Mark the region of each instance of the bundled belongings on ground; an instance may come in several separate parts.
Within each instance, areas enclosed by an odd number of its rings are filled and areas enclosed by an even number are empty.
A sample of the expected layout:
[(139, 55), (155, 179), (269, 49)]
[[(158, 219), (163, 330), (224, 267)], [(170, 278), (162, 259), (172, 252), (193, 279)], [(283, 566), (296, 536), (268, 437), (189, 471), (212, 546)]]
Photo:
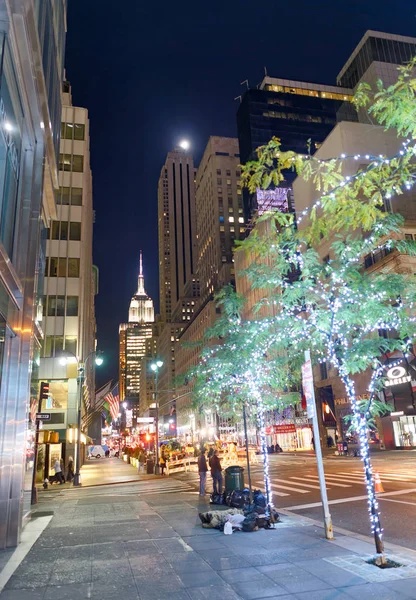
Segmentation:
[(199, 517), (202, 523), (202, 527), (207, 528), (213, 528), (218, 529), (222, 531), (226, 523), (230, 517), (238, 515), (242, 517), (242, 521), (244, 521), (244, 514), (242, 510), (234, 509), (229, 509), (227, 510), (216, 510), (208, 512), (203, 513), (199, 513)]
[(253, 495), (253, 501), (250, 505), (250, 495), (249, 491), (246, 487), (243, 491), (235, 490), (226, 494), (213, 494), (211, 497), (211, 504), (226, 504), (232, 508), (229, 510), (216, 510), (198, 514), (204, 527), (209, 527), (218, 529), (227, 533), (232, 533), (232, 529), (239, 529), (247, 532), (256, 531), (260, 528), (268, 529), (272, 528), (272, 524), (280, 521), (280, 517), (274, 508), (266, 507), (266, 499), (263, 493), (258, 490), (254, 490)]

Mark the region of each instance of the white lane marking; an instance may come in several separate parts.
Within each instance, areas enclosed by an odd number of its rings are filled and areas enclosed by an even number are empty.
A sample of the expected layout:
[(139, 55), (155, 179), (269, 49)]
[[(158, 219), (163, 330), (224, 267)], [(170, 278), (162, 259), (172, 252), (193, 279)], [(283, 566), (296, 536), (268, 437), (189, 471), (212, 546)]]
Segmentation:
[(391, 502), (399, 503), (404, 504), (416, 506), (416, 502), (409, 502), (398, 500), (391, 499), (387, 498), (379, 497), (378, 500), (383, 500)]
[[(404, 478), (400, 476), (387, 475), (379, 471), (376, 471), (373, 467), (373, 475), (375, 475), (375, 473), (379, 474), (381, 479), (385, 480), (383, 481), (400, 482), (400, 481), (405, 482), (412, 483), (412, 480), (409, 478)], [(348, 477), (351, 477), (358, 478), (361, 476), (357, 474), (358, 475), (348, 475)], [(361, 478), (365, 477), (362, 473)]]
[[(302, 477), (304, 478), (296, 477), (290, 477), (290, 479), (298, 480), (303, 481), (310, 481), (314, 482), (315, 480), (319, 481), (319, 477), (317, 476), (310, 476), (306, 477)], [(351, 487), (351, 485), (342, 484), (333, 482), (331, 480), (330, 484), (331, 486), (344, 488)], [(316, 489), (320, 489), (318, 485)]]
[(330, 479), (334, 479), (335, 481), (339, 481), (349, 483), (364, 484), (364, 477), (350, 477), (335, 475), (325, 474), (325, 475), (328, 480)]
[(306, 493), (310, 493), (310, 491), (308, 490), (304, 490), (297, 488), (291, 487), (284, 485), (280, 485), (282, 484), (277, 485), (271, 484), (271, 486), (272, 488), (281, 489), (292, 491), (305, 494)]
[[(353, 497), (334, 500), (330, 500), (327, 504), (338, 504), (368, 499), (368, 495), (359, 496)], [(391, 492), (387, 492), (382, 494), (377, 494), (377, 499), (380, 500), (387, 496), (391, 496), (407, 494), (416, 492), (416, 488), (408, 490), (400, 490)], [(318, 507), (323, 506), (321, 502), (307, 504), (294, 506), (284, 506), (288, 510), (301, 510), (305, 509)]]
[(416, 475), (410, 475), (403, 473), (389, 473), (381, 471), (378, 471), (373, 465), (373, 473), (377, 472), (380, 476), (390, 477), (397, 478), (403, 477), (407, 479), (416, 479)]
[[(273, 494), (276, 495), (283, 497), (285, 496), (289, 496), (291, 494), (289, 494), (282, 492), (272, 490)], [(264, 485), (264, 482), (258, 483), (260, 482), (254, 482), (253, 480), (253, 485), (257, 488), (262, 488), (260, 487)], [(271, 485), (272, 488), (276, 486)]]
[[(295, 483), (289, 480), (279, 479), (281, 478), (276, 478), (272, 476), (272, 481), (275, 482), (275, 481), (280, 482), (292, 484)], [(305, 482), (304, 487), (305, 487), (313, 489), (320, 489), (320, 487), (315, 485), (307, 484)], [(292, 479), (293, 479), (293, 477), (289, 478)], [(302, 479), (301, 479), (302, 481), (304, 480)], [(301, 478), (296, 478), (299, 479)]]

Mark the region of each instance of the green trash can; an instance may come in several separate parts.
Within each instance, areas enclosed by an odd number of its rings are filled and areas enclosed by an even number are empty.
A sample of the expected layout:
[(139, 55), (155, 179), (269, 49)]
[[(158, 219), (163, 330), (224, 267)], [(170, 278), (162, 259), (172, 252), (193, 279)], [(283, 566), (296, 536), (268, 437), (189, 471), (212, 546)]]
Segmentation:
[(245, 486), (244, 483), (244, 468), (240, 466), (231, 466), (225, 469), (225, 492), (227, 493), (234, 490), (243, 490)]
[(148, 459), (146, 463), (146, 473), (149, 474), (153, 474), (154, 472), (154, 462), (152, 459)]

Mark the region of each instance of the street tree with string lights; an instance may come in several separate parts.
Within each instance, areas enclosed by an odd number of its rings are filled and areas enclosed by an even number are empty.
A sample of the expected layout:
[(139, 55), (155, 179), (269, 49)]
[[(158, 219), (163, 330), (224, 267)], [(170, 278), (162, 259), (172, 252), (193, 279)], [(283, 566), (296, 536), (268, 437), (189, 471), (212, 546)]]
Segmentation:
[[(353, 102), (359, 110), (366, 110), (375, 121), (404, 138), (399, 151), (393, 156), (372, 156), (365, 153), (328, 159), (282, 151), (278, 138), (257, 150), (258, 160), (248, 163), (243, 169), (243, 182), (253, 194), (260, 188), (266, 189), (284, 182), (286, 169), (294, 168), (300, 177), (313, 182), (319, 198), (300, 214), (268, 213), (259, 219), (270, 219), (273, 225), (262, 236), (255, 230), (241, 245), (239, 252), (246, 251), (255, 258), (245, 273), (253, 287), (264, 291), (264, 298), (258, 306), (270, 308), (271, 317), (256, 321), (252, 337), (253, 345), (257, 334), (272, 354), (285, 354), (289, 365), (305, 350), (310, 350), (315, 361), (327, 361), (338, 371), (352, 408), (352, 427), (358, 434), (368, 496), (368, 506), (378, 562), (385, 562), (381, 525), (369, 452), (368, 436), (374, 416), (386, 409), (376, 394), (383, 386), (386, 371), (381, 356), (400, 350), (406, 358), (416, 338), (416, 323), (415, 316), (416, 288), (413, 274), (397, 273), (384, 269), (370, 272), (364, 268), (364, 257), (374, 252), (416, 254), (415, 241), (403, 239), (403, 217), (383, 211), (384, 201), (412, 189), (416, 176), (416, 80), (413, 76), (416, 60), (401, 68), (397, 83), (385, 89), (380, 82), (375, 93), (366, 83), (358, 88)], [(362, 402), (356, 397), (354, 379), (359, 372), (368, 375), (368, 399)], [(354, 159), (366, 165), (351, 176), (343, 176), (345, 159)], [(323, 261), (318, 252), (322, 239), (330, 245), (329, 260)]]
[(288, 368), (286, 356), (276, 354), (271, 348), (274, 342), (266, 330), (263, 337), (255, 322), (242, 320), (241, 315), (244, 299), (237, 295), (230, 286), (226, 286), (217, 296), (217, 304), (221, 311), (221, 315), (205, 335), (199, 364), (186, 375), (193, 383), (193, 397), (195, 407), (208, 406), (213, 407), (222, 416), (240, 420), (244, 409), (257, 419), (263, 465), (264, 484), (267, 506), (273, 506), (270, 482), (265, 421), (266, 410), (281, 410), (291, 404), (296, 404), (300, 398), (299, 393), (288, 391), (298, 387), (300, 376), (300, 361), (295, 370), (295, 362)]

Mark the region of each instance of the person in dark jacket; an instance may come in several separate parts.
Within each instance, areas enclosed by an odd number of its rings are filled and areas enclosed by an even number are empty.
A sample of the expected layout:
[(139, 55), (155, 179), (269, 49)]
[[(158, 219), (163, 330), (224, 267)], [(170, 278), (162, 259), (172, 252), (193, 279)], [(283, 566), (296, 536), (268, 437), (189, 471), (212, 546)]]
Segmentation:
[(215, 450), (213, 455), (210, 460), (211, 475), (213, 480), (213, 494), (222, 494), (222, 469), (220, 461), (218, 454), (218, 450)]
[(198, 469), (200, 481), (200, 486), (199, 495), (204, 497), (205, 493), (206, 478), (208, 467), (205, 455), (205, 449), (202, 449), (199, 457), (198, 458)]
[(73, 480), (74, 476), (74, 465), (73, 458), (71, 455), (68, 460), (68, 466), (66, 479), (69, 483), (70, 482)]

